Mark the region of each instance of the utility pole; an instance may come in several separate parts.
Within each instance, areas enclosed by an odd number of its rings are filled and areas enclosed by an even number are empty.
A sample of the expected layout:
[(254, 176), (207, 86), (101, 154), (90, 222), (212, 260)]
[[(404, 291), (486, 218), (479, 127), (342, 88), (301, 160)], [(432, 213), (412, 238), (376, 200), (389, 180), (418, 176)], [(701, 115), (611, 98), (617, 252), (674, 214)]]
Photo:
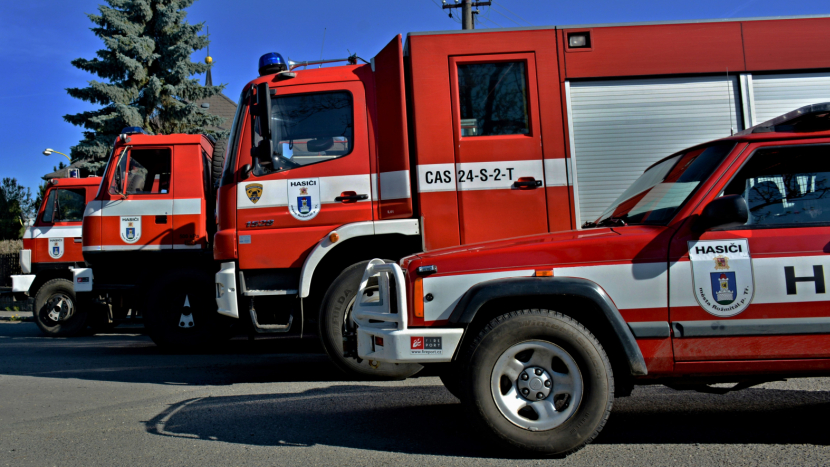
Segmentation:
[[(461, 4), (456, 0), (456, 4), (447, 4), (445, 0), (443, 0), (442, 9), (449, 9), (462, 8), (462, 30), (475, 29), (473, 17), (474, 14), (478, 14), (478, 10), (474, 11), (472, 7), (491, 6), (491, 1), (483, 1), (461, 0)], [(452, 17), (452, 12), (450, 12), (450, 17)]]

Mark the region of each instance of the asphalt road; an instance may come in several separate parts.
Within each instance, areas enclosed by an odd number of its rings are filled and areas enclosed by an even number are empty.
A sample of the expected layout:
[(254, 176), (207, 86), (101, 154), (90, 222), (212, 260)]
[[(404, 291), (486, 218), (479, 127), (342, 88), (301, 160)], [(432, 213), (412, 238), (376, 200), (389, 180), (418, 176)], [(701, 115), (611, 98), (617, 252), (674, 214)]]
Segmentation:
[(398, 382), (354, 382), (343, 379), (313, 342), (235, 340), (209, 354), (163, 354), (138, 328), (118, 329), (112, 334), (66, 339), (43, 338), (33, 323), (0, 321), (0, 466), (231, 465), (392, 465), (396, 466), (503, 465), (623, 466), (638, 465), (830, 465), (830, 378), (803, 379), (772, 383), (724, 396), (675, 391), (662, 386), (636, 388), (631, 397), (617, 400), (609, 422), (595, 443), (565, 459), (509, 459), (480, 441), (468, 427), (459, 404), (433, 375)]

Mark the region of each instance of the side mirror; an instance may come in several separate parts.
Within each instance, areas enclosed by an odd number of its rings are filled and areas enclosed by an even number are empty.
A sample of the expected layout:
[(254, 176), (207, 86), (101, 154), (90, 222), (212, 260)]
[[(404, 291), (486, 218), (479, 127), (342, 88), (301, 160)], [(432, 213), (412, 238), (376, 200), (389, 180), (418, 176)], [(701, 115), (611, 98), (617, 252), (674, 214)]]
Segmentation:
[(692, 230), (696, 233), (701, 233), (707, 230), (719, 227), (723, 227), (740, 226), (746, 224), (748, 217), (748, 206), (742, 195), (728, 195), (716, 199), (710, 202), (705, 208), (693, 225)]
[(270, 126), (271, 120), (271, 103), (269, 87), (267, 83), (261, 83), (257, 85), (256, 104), (250, 107), (253, 116), (257, 117), (259, 124), (259, 130), (262, 140), (255, 148), (252, 148), (252, 155), (253, 159), (270, 161), (273, 154), (273, 143), (271, 137), (271, 130)]
[(241, 171), (240, 176), (241, 180), (245, 180), (249, 178), (252, 168), (250, 164), (245, 164), (241, 167)]

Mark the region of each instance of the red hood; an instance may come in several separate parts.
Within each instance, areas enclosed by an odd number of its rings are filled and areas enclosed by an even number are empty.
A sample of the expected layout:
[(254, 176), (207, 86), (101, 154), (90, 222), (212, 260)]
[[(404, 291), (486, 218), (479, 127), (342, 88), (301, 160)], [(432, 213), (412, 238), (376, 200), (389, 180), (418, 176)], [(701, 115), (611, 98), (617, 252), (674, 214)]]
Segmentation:
[(649, 262), (666, 260), (665, 241), (659, 241), (667, 236), (667, 228), (662, 226), (625, 226), (627, 227), (603, 228), (535, 235), (436, 250), (407, 257), (400, 263), (408, 270), (424, 265), (437, 265), (439, 274), (481, 270), (490, 270), (524, 268), (535, 268), (542, 269), (557, 266), (628, 261), (640, 261)]

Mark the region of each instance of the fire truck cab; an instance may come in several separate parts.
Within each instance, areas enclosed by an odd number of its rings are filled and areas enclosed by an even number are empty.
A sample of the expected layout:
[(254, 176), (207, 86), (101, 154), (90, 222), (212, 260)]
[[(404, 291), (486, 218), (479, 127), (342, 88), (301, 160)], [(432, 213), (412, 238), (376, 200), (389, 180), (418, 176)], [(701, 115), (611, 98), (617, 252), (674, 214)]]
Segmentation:
[(69, 336), (83, 331), (90, 322), (94, 324), (107, 318), (100, 315), (100, 308), (91, 303), (79, 304), (73, 290), (73, 277), (71, 269), (84, 266), (82, 250), (82, 223), (85, 206), (93, 199), (101, 181), (101, 177), (52, 179), (48, 181), (42, 204), (38, 210), (33, 225), (27, 228), (23, 237), (23, 248), (20, 252), (20, 266), (23, 274), (11, 276), (13, 293), (35, 298), (34, 315), (36, 324), (47, 336)]
[(207, 341), (216, 336), (228, 335), (230, 326), (215, 311), (212, 289), (212, 239), (215, 228), (214, 207), (215, 203), (214, 178), (220, 173), (221, 161), (214, 156), (214, 141), (203, 135), (149, 135), (139, 128), (126, 128), (116, 140), (99, 189), (94, 199), (87, 205), (83, 219), (83, 255), (89, 267), (75, 269), (75, 291), (82, 295), (107, 296), (116, 310), (136, 309), (141, 311), (147, 331), (156, 343), (185, 346)]
[(405, 258), (397, 265), (373, 259), (365, 270), (353, 313), (358, 324), (358, 357), (398, 364), (445, 362), (441, 377), (448, 389), (460, 398), (473, 419), (469, 425), (478, 427), (496, 443), (525, 453), (558, 454), (573, 452), (591, 441), (605, 425), (615, 395), (627, 395), (635, 384), (665, 384), (673, 388), (717, 392), (712, 383), (734, 383), (733, 391), (776, 379), (830, 374), (830, 300), (826, 285), (830, 256), (830, 103), (807, 106), (728, 137), (680, 151), (653, 164), (601, 215), (576, 230), (438, 250)]

